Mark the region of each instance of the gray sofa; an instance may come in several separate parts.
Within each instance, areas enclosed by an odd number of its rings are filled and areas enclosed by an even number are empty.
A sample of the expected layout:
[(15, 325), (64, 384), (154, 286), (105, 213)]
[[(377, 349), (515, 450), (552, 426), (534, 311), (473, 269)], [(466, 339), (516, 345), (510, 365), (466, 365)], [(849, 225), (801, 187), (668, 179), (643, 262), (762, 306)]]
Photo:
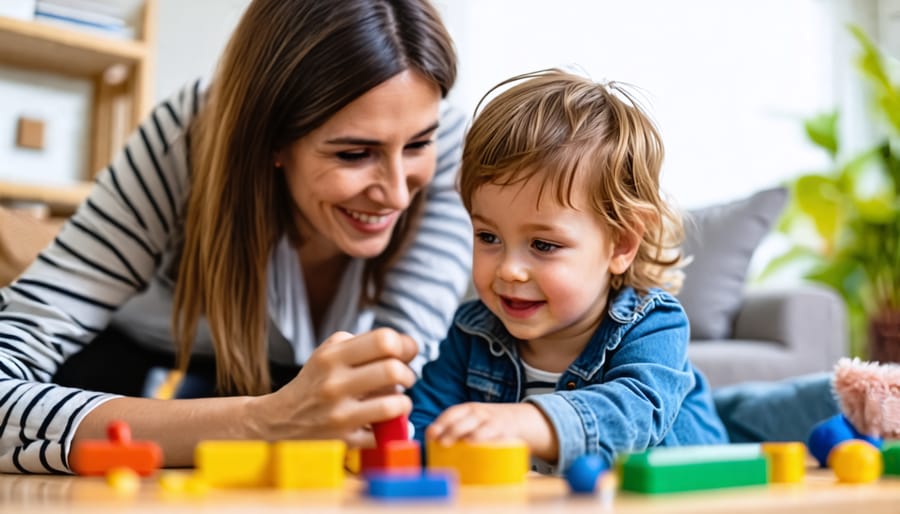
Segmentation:
[(848, 333), (846, 309), (842, 300), (835, 292), (820, 285), (809, 284), (784, 288), (746, 291), (734, 321), (732, 334), (727, 339), (692, 339), (689, 348), (689, 356), (695, 366), (704, 373), (713, 387), (748, 381), (772, 381), (809, 373), (830, 370), (848, 350)]
[(762, 240), (771, 230), (787, 202), (788, 194), (784, 188), (771, 188), (734, 201), (688, 212), (685, 225), (684, 253), (692, 260), (685, 268), (685, 279), (678, 297), (686, 312), (691, 326), (690, 358), (715, 387), (746, 381), (772, 381), (799, 375), (831, 370), (839, 358), (848, 352), (848, 332), (846, 308), (840, 296), (823, 286), (800, 284), (778, 289), (755, 289), (747, 287), (747, 275), (751, 258)]

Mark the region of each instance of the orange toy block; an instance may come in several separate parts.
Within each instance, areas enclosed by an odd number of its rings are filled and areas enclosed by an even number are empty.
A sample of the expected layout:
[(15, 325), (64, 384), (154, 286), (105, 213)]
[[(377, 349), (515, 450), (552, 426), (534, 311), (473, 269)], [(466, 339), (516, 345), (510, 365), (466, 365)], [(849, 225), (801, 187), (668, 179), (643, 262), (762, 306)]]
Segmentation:
[(451, 468), (458, 472), (461, 485), (508, 485), (524, 483), (530, 464), (530, 454), (526, 444), (519, 440), (477, 443), (459, 442), (446, 447), (434, 441), (428, 441), (427, 446), (428, 469)]
[(203, 441), (198, 444), (195, 450), (195, 465), (198, 476), (212, 487), (232, 488), (255, 487), (264, 487), (270, 485), (270, 465), (271, 447), (267, 441), (224, 440), (222, 441)]
[(418, 471), (422, 469), (421, 461), (420, 446), (417, 441), (409, 440), (396, 440), (385, 443), (382, 447), (374, 448), (364, 448), (360, 450), (360, 467), (363, 474), (374, 471), (381, 472), (401, 472)]
[(159, 469), (162, 463), (162, 450), (156, 443), (149, 441), (132, 441), (130, 427), (124, 421), (112, 421), (107, 428), (108, 441), (92, 440), (82, 441), (75, 444), (72, 449), (69, 459), (70, 466), (74, 472), (80, 475), (95, 476), (103, 476), (112, 470), (118, 468), (128, 468), (142, 476), (147, 476)]
[(800, 442), (767, 442), (761, 444), (761, 450), (769, 462), (769, 482), (774, 483), (799, 483), (803, 481), (805, 474), (807, 452), (805, 444)]
[(342, 487), (345, 475), (343, 467), (346, 450), (346, 444), (339, 440), (299, 440), (297, 441), (282, 441), (274, 443), (272, 449), (272, 477), (275, 486), (284, 489), (319, 489), (338, 488)]

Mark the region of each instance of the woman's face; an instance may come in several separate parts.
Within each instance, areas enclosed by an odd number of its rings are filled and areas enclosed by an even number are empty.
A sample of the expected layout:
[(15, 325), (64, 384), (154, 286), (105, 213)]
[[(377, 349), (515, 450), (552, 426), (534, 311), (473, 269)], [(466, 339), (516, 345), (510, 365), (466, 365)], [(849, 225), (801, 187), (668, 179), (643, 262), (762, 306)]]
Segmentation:
[(282, 163), (290, 194), (299, 212), (296, 220), (304, 244), (317, 244), (317, 254), (345, 254), (353, 257), (368, 258), (381, 254), (387, 246), (398, 219), (416, 193), (430, 181), (436, 169), (435, 141), (441, 95), (437, 85), (414, 72), (407, 70), (373, 88), (336, 113), (321, 126), (279, 152), (275, 158)]

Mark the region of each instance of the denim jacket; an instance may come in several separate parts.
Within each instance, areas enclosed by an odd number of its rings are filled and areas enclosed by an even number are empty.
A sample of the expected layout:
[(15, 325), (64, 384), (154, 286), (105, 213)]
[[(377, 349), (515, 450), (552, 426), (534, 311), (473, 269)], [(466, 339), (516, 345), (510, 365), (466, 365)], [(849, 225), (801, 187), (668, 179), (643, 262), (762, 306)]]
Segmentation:
[(424, 429), (448, 407), (465, 402), (513, 403), (525, 400), (537, 406), (550, 420), (559, 441), (557, 470), (563, 471), (582, 454), (599, 454), (610, 466), (618, 452), (642, 451), (647, 447), (727, 443), (726, 432), (715, 411), (707, 382), (688, 360), (689, 325), (678, 299), (657, 288), (643, 296), (628, 287), (612, 295), (606, 315), (583, 351), (561, 376), (554, 393), (524, 397), (524, 374), (515, 339), (481, 301), (468, 302), (459, 308), (447, 338), (441, 343), (439, 357), (425, 366), (421, 378), (409, 392), (414, 406), (410, 419), (415, 428), (415, 438), (424, 443)]

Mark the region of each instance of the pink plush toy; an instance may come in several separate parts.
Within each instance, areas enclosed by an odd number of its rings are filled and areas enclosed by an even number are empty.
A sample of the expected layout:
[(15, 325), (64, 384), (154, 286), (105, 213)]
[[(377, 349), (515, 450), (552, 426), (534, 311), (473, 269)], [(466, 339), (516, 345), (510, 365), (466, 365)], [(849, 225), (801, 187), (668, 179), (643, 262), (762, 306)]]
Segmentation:
[(842, 413), (846, 416), (856, 429), (863, 433), (888, 439), (900, 439), (900, 364), (882, 364), (875, 362), (866, 362), (856, 359), (843, 358), (836, 364), (833, 385), (838, 397)]

